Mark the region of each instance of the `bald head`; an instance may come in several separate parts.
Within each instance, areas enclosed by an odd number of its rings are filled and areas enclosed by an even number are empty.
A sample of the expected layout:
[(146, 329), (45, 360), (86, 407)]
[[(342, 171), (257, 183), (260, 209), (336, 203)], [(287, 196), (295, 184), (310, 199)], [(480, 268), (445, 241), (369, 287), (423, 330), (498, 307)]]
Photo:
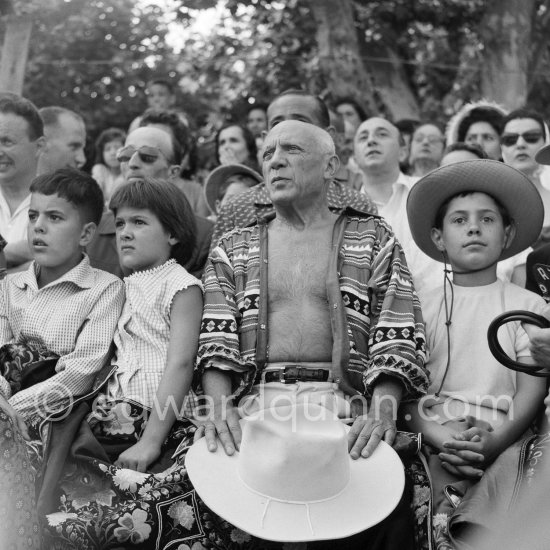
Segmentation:
[(306, 203), (313, 196), (325, 195), (328, 184), (338, 169), (339, 162), (336, 156), (334, 143), (329, 133), (322, 129), (309, 123), (291, 120), (281, 122), (269, 131), (265, 139), (262, 152), (264, 181), (275, 206), (278, 202), (301, 201)]
[(40, 114), (43, 120), (44, 126), (45, 145), (41, 153), (38, 164), (38, 174), (51, 172), (63, 168), (81, 168), (86, 162), (85, 152), (86, 134), (85, 123), (81, 116), (70, 110), (60, 107), (52, 106), (40, 109)]

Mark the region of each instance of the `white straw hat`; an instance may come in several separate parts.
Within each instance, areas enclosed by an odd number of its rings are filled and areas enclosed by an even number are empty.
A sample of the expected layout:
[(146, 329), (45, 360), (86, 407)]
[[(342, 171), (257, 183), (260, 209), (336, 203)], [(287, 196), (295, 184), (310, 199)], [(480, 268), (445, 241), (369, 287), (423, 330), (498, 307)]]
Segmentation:
[(509, 247), (503, 250), (500, 261), (509, 258), (529, 247), (538, 237), (542, 229), (544, 214), (544, 208), (540, 194), (534, 185), (525, 174), (502, 162), (488, 159), (480, 159), (457, 162), (437, 168), (420, 179), (413, 185), (407, 199), (407, 214), (412, 236), (416, 244), (425, 254), (438, 261), (444, 261), (444, 256), (431, 239), (431, 230), (434, 226), (437, 213), (443, 203), (449, 199), (461, 193), (472, 192), (482, 192), (496, 198), (506, 209), (514, 224), (516, 231), (515, 237)]
[(242, 440), (240, 451), (228, 457), (219, 442), (217, 452), (209, 452), (204, 437), (194, 443), (186, 457), (186, 468), (197, 493), (214, 512), (243, 531), (263, 539), (284, 542), (293, 542), (344, 538), (368, 529), (385, 519), (397, 505), (404, 489), (404, 470), (398, 455), (389, 445), (381, 442), (369, 458), (352, 460), (348, 453), (347, 436), (349, 429), (327, 409), (311, 403), (262, 410), (252, 416), (242, 420)]

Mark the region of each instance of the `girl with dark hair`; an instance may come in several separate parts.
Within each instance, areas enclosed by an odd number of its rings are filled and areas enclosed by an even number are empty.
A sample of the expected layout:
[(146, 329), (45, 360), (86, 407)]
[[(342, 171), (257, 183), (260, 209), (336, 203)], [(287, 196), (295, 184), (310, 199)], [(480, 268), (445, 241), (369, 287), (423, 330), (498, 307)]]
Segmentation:
[(120, 163), (117, 159), (117, 151), (123, 147), (126, 138), (126, 134), (121, 130), (117, 128), (109, 128), (100, 133), (95, 143), (95, 163), (92, 168), (91, 175), (99, 184), (104, 194), (107, 204), (115, 188), (124, 181), (121, 174)]
[[(115, 217), (117, 251), (122, 268), (129, 274), (125, 279), (126, 300), (114, 338), (115, 353), (107, 377), (94, 399), (92, 411), (80, 426), (79, 441), (81, 452), (68, 457), (57, 485), (60, 492), (59, 511), (47, 516), (47, 537), (51, 546), (71, 547), (72, 533), (78, 533), (77, 545), (80, 550), (106, 548), (113, 544), (126, 548), (132, 545), (165, 548), (174, 535), (174, 528), (162, 527), (186, 502), (175, 498), (182, 494), (178, 484), (182, 470), (174, 464), (174, 453), (184, 437), (191, 437), (195, 427), (188, 421), (194, 402), (190, 391), (202, 312), (202, 284), (182, 266), (193, 250), (195, 231), (193, 214), (185, 196), (169, 181), (145, 178), (133, 180), (117, 188), (109, 205)], [(109, 512), (105, 514), (106, 494)]]

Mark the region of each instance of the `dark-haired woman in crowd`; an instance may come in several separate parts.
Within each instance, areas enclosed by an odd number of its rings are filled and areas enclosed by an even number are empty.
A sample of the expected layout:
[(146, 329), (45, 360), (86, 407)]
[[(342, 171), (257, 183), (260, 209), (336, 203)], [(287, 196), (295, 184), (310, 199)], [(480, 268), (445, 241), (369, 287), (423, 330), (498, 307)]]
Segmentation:
[(243, 164), (257, 171), (261, 171), (257, 160), (257, 148), (254, 136), (248, 129), (232, 122), (221, 127), (216, 136), (216, 157), (220, 165), (237, 164)]

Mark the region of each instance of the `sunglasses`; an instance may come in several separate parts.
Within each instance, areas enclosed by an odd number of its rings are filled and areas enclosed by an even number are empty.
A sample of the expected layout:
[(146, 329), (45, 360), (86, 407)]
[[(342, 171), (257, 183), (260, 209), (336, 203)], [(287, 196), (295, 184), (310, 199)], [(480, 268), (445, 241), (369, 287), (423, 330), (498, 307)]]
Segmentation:
[(502, 145), (509, 147), (515, 145), (520, 137), (522, 137), (526, 143), (533, 144), (537, 143), (542, 139), (543, 135), (541, 131), (529, 131), (524, 133), (506, 133), (501, 136), (500, 140)]
[(141, 161), (146, 164), (153, 164), (161, 155), (167, 158), (160, 149), (150, 146), (142, 146), (137, 149), (130, 145), (128, 145), (118, 150), (115, 157), (119, 163), (129, 162), (135, 153), (137, 152)]

